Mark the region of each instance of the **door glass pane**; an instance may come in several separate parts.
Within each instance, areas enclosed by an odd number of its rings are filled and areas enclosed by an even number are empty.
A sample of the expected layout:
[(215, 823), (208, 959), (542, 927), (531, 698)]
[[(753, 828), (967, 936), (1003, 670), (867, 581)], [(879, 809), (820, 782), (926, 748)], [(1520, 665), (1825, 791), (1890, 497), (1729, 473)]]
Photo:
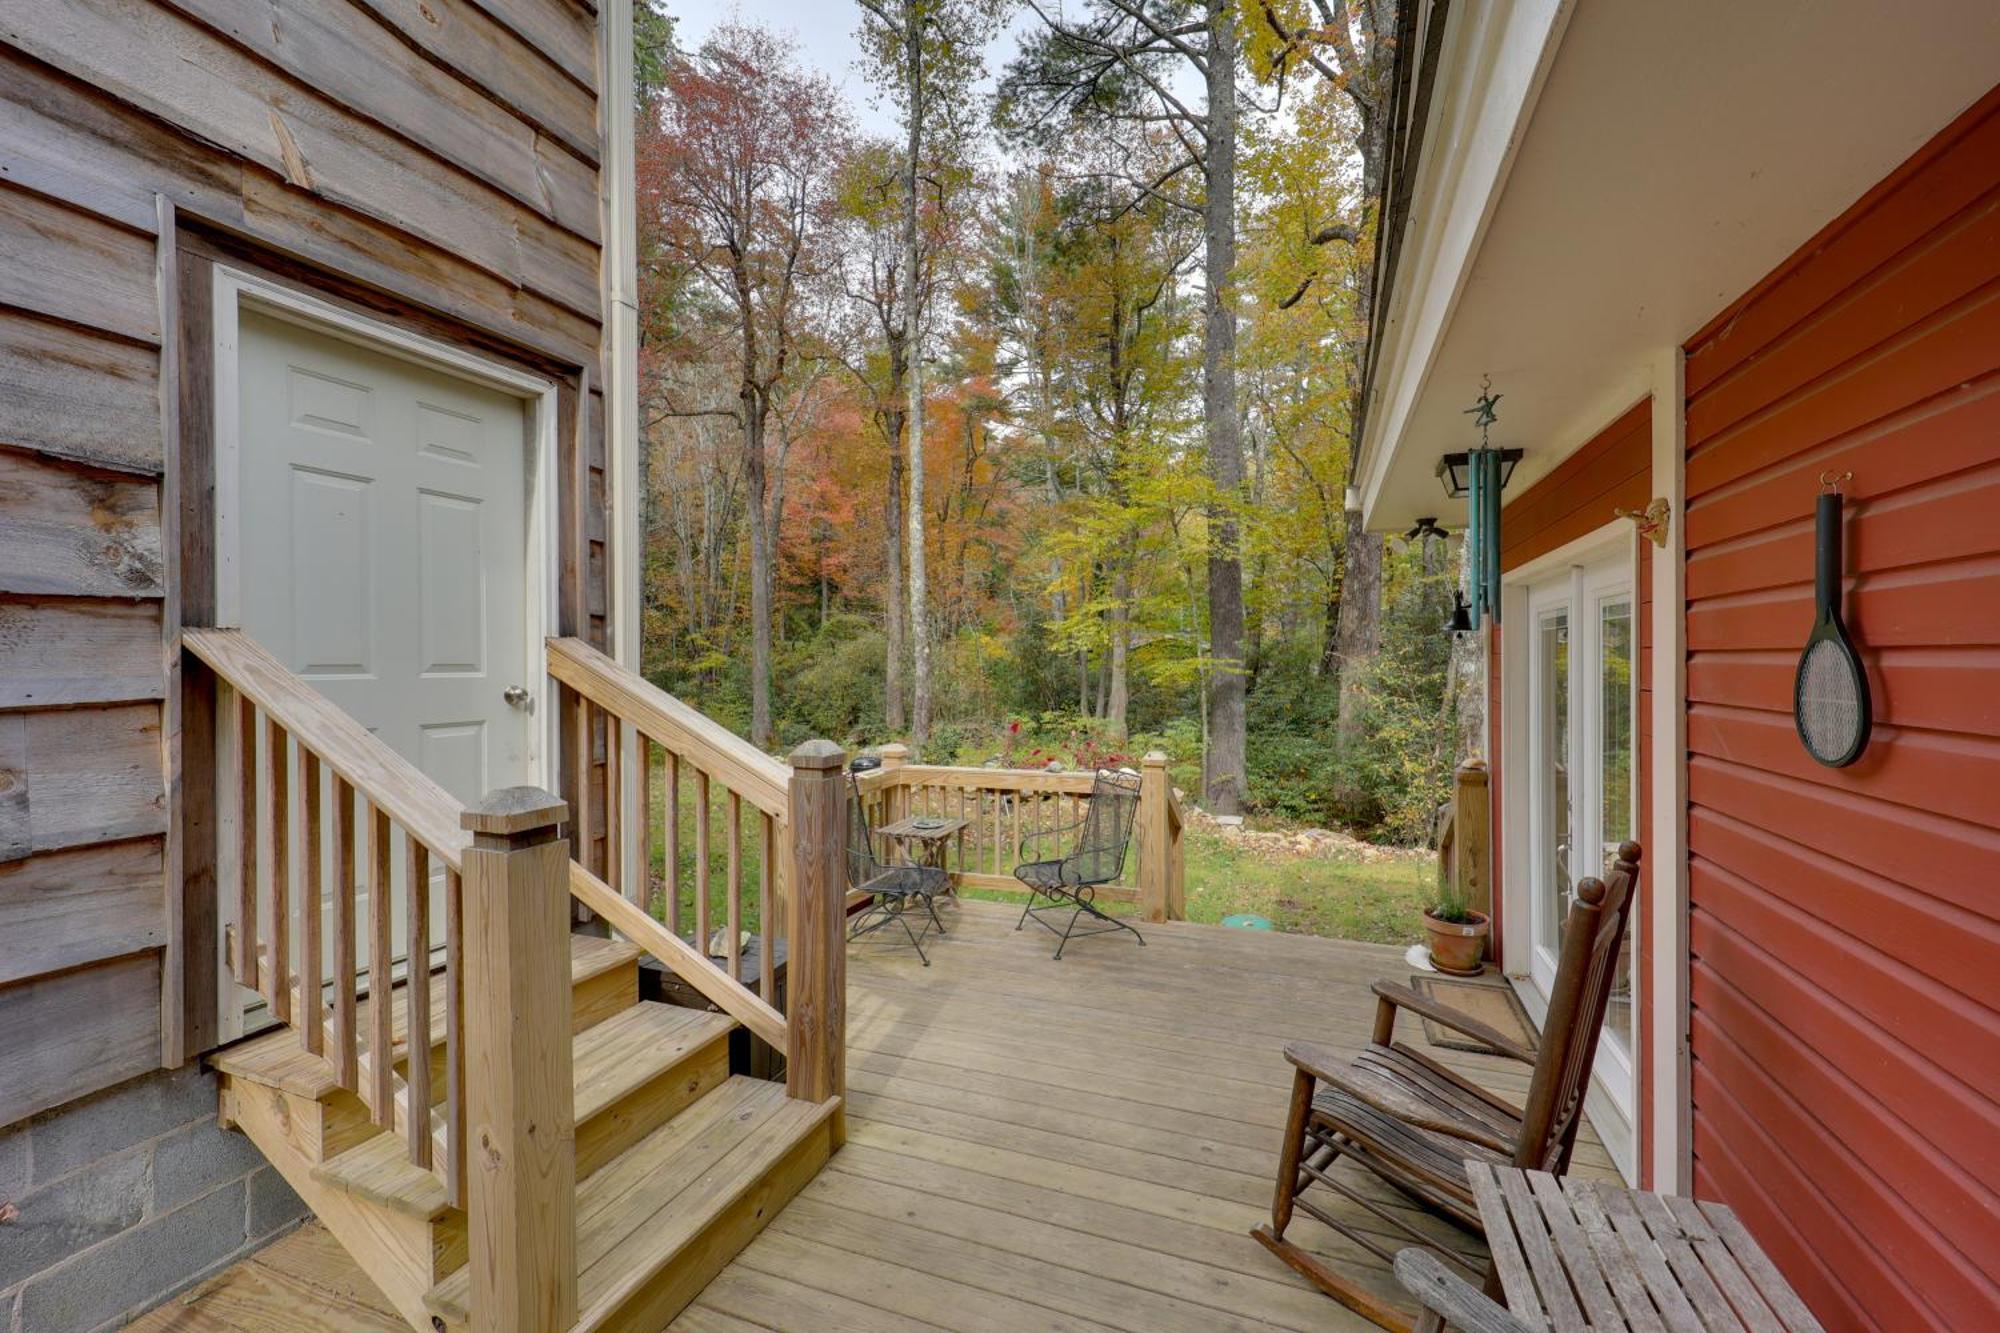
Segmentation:
[(1543, 776), (1538, 782), (1541, 805), (1540, 824), (1546, 835), (1542, 846), (1548, 849), (1543, 871), (1548, 891), (1542, 895), (1540, 936), (1550, 950), (1559, 947), (1561, 924), (1570, 892), (1569, 851), (1571, 839), (1569, 785), (1567, 767), (1569, 752), (1569, 629), (1566, 611), (1556, 611), (1540, 619), (1536, 648), (1538, 693), (1535, 711)]
[[(1621, 843), (1634, 837), (1633, 612), (1629, 597), (1603, 600), (1599, 607), (1598, 702), (1601, 710), (1599, 770), (1601, 850), (1599, 871), (1609, 868)], [(1632, 976), (1633, 931), (1625, 932), (1605, 1025), (1605, 1037), (1629, 1052), (1632, 1040)]]

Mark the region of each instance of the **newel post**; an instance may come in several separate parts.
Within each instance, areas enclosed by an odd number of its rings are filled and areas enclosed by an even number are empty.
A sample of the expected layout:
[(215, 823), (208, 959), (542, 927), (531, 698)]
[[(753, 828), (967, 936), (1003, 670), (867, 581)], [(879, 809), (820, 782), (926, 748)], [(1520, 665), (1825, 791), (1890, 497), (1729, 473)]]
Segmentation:
[(1454, 774), (1453, 817), (1456, 852), (1452, 868), (1459, 896), (1474, 910), (1490, 915), (1492, 908), (1492, 847), (1490, 813), (1490, 776), (1487, 764), (1478, 758), (1459, 765)]
[(462, 824), (474, 836), (462, 860), (471, 1323), (481, 1333), (531, 1333), (572, 1327), (576, 1318), (575, 1149), (569, 954), (569, 843), (557, 833), (568, 812), (565, 802), (536, 787), (513, 787), (490, 793), (463, 814)]
[[(881, 790), (883, 794), (883, 822), (893, 822), (907, 815), (908, 795), (899, 778), (889, 778), (884, 780)], [(880, 771), (887, 775), (901, 769), (907, 763), (910, 751), (907, 745), (893, 742), (880, 747), (877, 753), (880, 760)]]
[(1173, 873), (1168, 804), (1171, 798), (1166, 755), (1158, 750), (1146, 754), (1142, 761), (1142, 784), (1137, 816), (1139, 878), (1142, 913), (1148, 922), (1168, 921), (1172, 903)]
[[(815, 1102), (844, 1094), (846, 881), (845, 752), (830, 740), (816, 739), (801, 744), (790, 756), (789, 819), (793, 852), (787, 1023), (787, 1083), (789, 1096)], [(836, 1145), (844, 1138), (844, 1122), (837, 1116), (833, 1125)]]

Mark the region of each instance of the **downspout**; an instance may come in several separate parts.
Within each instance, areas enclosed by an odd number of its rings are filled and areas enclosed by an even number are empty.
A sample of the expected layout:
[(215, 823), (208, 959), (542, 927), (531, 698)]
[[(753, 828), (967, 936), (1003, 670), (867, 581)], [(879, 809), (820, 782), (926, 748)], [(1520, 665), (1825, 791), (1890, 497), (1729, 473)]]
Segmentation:
[[(637, 358), (637, 299), (634, 94), (635, 90), (633, 0), (603, 0), (599, 8), (601, 69), (598, 101), (602, 144), (600, 168), (601, 232), (604, 239), (600, 262), (604, 323), (601, 334), (599, 380), (605, 397), (606, 458), (610, 537), (611, 657), (634, 672), (641, 672), (642, 630), (641, 600), (644, 532), (640, 524)], [(621, 867), (645, 866), (639, 840), (645, 825), (636, 808), (638, 783), (626, 784), (618, 825), (623, 841)], [(636, 742), (621, 739), (620, 772), (635, 773), (639, 752)]]

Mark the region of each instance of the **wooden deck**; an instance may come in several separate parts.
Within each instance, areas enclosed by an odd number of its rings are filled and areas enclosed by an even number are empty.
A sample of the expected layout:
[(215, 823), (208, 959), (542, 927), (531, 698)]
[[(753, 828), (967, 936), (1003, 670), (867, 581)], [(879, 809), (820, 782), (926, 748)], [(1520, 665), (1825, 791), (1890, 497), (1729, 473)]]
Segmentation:
[[(1408, 973), (1396, 948), (1183, 924), (1147, 927), (1148, 948), (1123, 935), (1074, 944), (1059, 964), (1045, 932), (1012, 930), (1018, 910), (978, 900), (944, 910), (950, 936), (930, 946), (931, 968), (880, 934), (850, 950), (849, 1142), (828, 1167), (672, 1326), (678, 1330), (1006, 1330), (1110, 1328), (1140, 1332), (1368, 1327), (1300, 1281), (1247, 1235), (1266, 1215), (1290, 1076), (1279, 1049), (1291, 1037), (1350, 1047), (1367, 1040), (1374, 1010), (1367, 983)], [(402, 1327), (324, 1233), (310, 1227), (135, 1325), (143, 1330), (392, 1329)], [(1291, 1233), (1402, 1301), (1383, 1264), (1302, 1217)], [(1525, 1068), (1493, 1059), (1440, 1050), (1437, 1055), (1516, 1097), (1525, 1089)], [(1575, 1169), (1608, 1177), (1616, 1173), (1588, 1129)], [(1476, 1251), (1462, 1232), (1434, 1223), (1439, 1240)], [(1422, 1045), (1422, 1026), (1408, 1018), (1398, 1035)], [(1415, 1215), (1390, 1191), (1380, 1201)]]

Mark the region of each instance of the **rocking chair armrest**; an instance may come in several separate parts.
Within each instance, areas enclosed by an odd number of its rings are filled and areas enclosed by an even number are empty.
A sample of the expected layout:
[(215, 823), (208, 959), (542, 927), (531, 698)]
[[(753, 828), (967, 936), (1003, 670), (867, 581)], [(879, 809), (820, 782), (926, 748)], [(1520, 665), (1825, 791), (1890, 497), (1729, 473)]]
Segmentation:
[(1508, 1157), (1515, 1153), (1516, 1145), (1468, 1122), (1442, 1115), (1435, 1104), (1414, 1095), (1393, 1081), (1364, 1068), (1350, 1065), (1339, 1073), (1321, 1076), (1326, 1084), (1404, 1124), (1481, 1146)]
[(1349, 1059), (1334, 1050), (1308, 1042), (1296, 1041), (1286, 1043), (1283, 1053), (1286, 1059), (1300, 1071), (1320, 1081), (1331, 1082), (1349, 1065)]
[(1442, 1317), (1450, 1327), (1472, 1333), (1532, 1333), (1533, 1327), (1453, 1272), (1429, 1249), (1414, 1246), (1398, 1251), (1392, 1266), (1399, 1282), (1427, 1311)]
[(1535, 1054), (1510, 1037), (1462, 1012), (1423, 995), (1408, 986), (1388, 981), (1377, 981), (1372, 988), (1380, 1003), (1392, 1009), (1408, 1009), (1449, 1029), (1482, 1042), (1505, 1056), (1531, 1065), (1536, 1062)]

